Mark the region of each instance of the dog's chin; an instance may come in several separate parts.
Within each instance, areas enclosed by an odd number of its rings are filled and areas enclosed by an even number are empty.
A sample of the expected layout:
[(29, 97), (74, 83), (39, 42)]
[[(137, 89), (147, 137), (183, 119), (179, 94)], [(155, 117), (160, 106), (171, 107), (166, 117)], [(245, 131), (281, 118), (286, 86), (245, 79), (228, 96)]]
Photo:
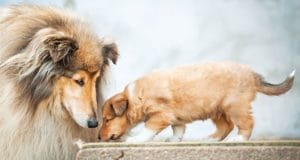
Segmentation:
[(79, 112), (75, 112), (71, 110), (71, 107), (70, 107), (64, 103), (61, 103), (63, 108), (64, 108), (67, 113), (68, 111), (68, 113), (72, 118), (77, 125), (84, 128), (89, 128), (88, 125), (88, 115), (83, 114)]
[(104, 140), (101, 142), (123, 142), (127, 139), (127, 135), (125, 134), (121, 134), (118, 136), (113, 136), (109, 138), (107, 139), (109, 140)]
[[(85, 128), (89, 128), (87, 125), (87, 123), (83, 124), (85, 123), (79, 122), (75, 120), (75, 123), (79, 126)], [(74, 119), (74, 118), (73, 117), (73, 119)]]
[(88, 125), (88, 119), (89, 119), (88, 115), (83, 114), (79, 113), (76, 114), (75, 112), (73, 115), (72, 113), (72, 118), (78, 126), (85, 128), (89, 128)]

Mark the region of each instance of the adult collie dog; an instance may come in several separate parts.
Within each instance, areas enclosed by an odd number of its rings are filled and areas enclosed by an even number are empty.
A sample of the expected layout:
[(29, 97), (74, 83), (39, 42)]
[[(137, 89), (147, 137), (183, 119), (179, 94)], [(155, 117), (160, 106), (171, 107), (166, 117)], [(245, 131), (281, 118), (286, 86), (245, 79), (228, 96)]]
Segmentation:
[(97, 140), (98, 112), (102, 102), (101, 88), (105, 72), (107, 70), (110, 60), (115, 64), (118, 56), (116, 44), (112, 42), (107, 42), (102, 39), (98, 38), (95, 34), (84, 21), (69, 12), (48, 7), (35, 6), (31, 5), (15, 5), (0, 10), (0, 108), (0, 159), (11, 160), (21, 160), (44, 160), (51, 159), (55, 160), (74, 159), (76, 154), (77, 148), (73, 143), (75, 139), (81, 139), (88, 142)]

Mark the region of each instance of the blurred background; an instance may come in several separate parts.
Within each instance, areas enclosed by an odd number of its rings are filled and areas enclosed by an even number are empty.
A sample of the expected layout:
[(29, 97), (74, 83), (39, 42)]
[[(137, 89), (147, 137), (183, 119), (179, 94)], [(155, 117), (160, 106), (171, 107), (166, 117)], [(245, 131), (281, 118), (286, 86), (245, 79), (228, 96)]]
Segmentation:
[[(104, 93), (106, 98), (122, 90), (126, 84), (144, 74), (158, 68), (172, 68), (181, 65), (213, 60), (230, 60), (249, 65), (255, 70), (265, 76), (266, 80), (273, 83), (278, 83), (284, 80), (293, 69), (297, 69), (294, 87), (287, 94), (277, 97), (271, 97), (259, 94), (253, 104), (253, 113), (256, 122), (253, 133), (252, 139), (300, 139), (300, 17), (300, 0), (246, 0), (242, 1), (236, 0), (190, 0), (186, 1), (178, 0), (151, 1), (139, 0), (61, 0), (0, 0), (0, 5), (4, 6), (21, 2), (55, 6), (72, 10), (89, 21), (99, 36), (112, 38), (119, 44), (120, 56), (117, 66), (112, 66)], [(211, 122), (207, 121), (198, 121), (188, 125), (184, 140), (198, 140), (213, 132), (215, 128)], [(164, 139), (172, 134), (171, 129), (169, 128), (158, 135), (157, 140)], [(229, 136), (236, 136), (236, 130)], [(138, 131), (140, 127), (137, 127), (134, 132)]]

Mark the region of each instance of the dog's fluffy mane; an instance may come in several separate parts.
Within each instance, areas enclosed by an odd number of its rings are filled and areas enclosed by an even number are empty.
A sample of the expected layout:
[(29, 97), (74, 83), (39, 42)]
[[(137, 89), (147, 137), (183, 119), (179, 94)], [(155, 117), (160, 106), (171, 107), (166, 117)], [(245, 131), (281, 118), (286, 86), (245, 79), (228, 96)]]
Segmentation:
[(82, 129), (67, 115), (62, 115), (64, 109), (61, 105), (60, 101), (51, 95), (54, 89), (53, 85), (58, 77), (63, 76), (67, 76), (79, 69), (85, 70), (89, 72), (101, 71), (101, 75), (97, 83), (97, 96), (98, 106), (102, 106), (102, 99), (101, 88), (104, 75), (110, 60), (115, 64), (118, 54), (115, 43), (107, 43), (95, 35), (84, 21), (76, 16), (67, 11), (46, 7), (30, 5), (16, 5), (0, 9), (0, 80), (0, 137), (0, 152), (1, 158), (8, 159), (74, 159), (76, 148), (72, 143), (77, 137), (86, 141), (94, 141), (97, 136), (97, 129)]

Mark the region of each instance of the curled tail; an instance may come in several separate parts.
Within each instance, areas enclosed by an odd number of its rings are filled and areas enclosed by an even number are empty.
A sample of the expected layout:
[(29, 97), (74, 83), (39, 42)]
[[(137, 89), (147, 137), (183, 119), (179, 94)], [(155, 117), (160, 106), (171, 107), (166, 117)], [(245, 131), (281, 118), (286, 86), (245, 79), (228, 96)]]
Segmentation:
[(293, 85), (295, 74), (295, 70), (290, 73), (290, 74), (282, 83), (278, 84), (273, 84), (266, 82), (262, 76), (258, 74), (256, 74), (256, 79), (257, 85), (256, 83), (257, 89), (257, 91), (263, 93), (267, 95), (278, 95), (286, 93), (289, 89), (290, 90)]

